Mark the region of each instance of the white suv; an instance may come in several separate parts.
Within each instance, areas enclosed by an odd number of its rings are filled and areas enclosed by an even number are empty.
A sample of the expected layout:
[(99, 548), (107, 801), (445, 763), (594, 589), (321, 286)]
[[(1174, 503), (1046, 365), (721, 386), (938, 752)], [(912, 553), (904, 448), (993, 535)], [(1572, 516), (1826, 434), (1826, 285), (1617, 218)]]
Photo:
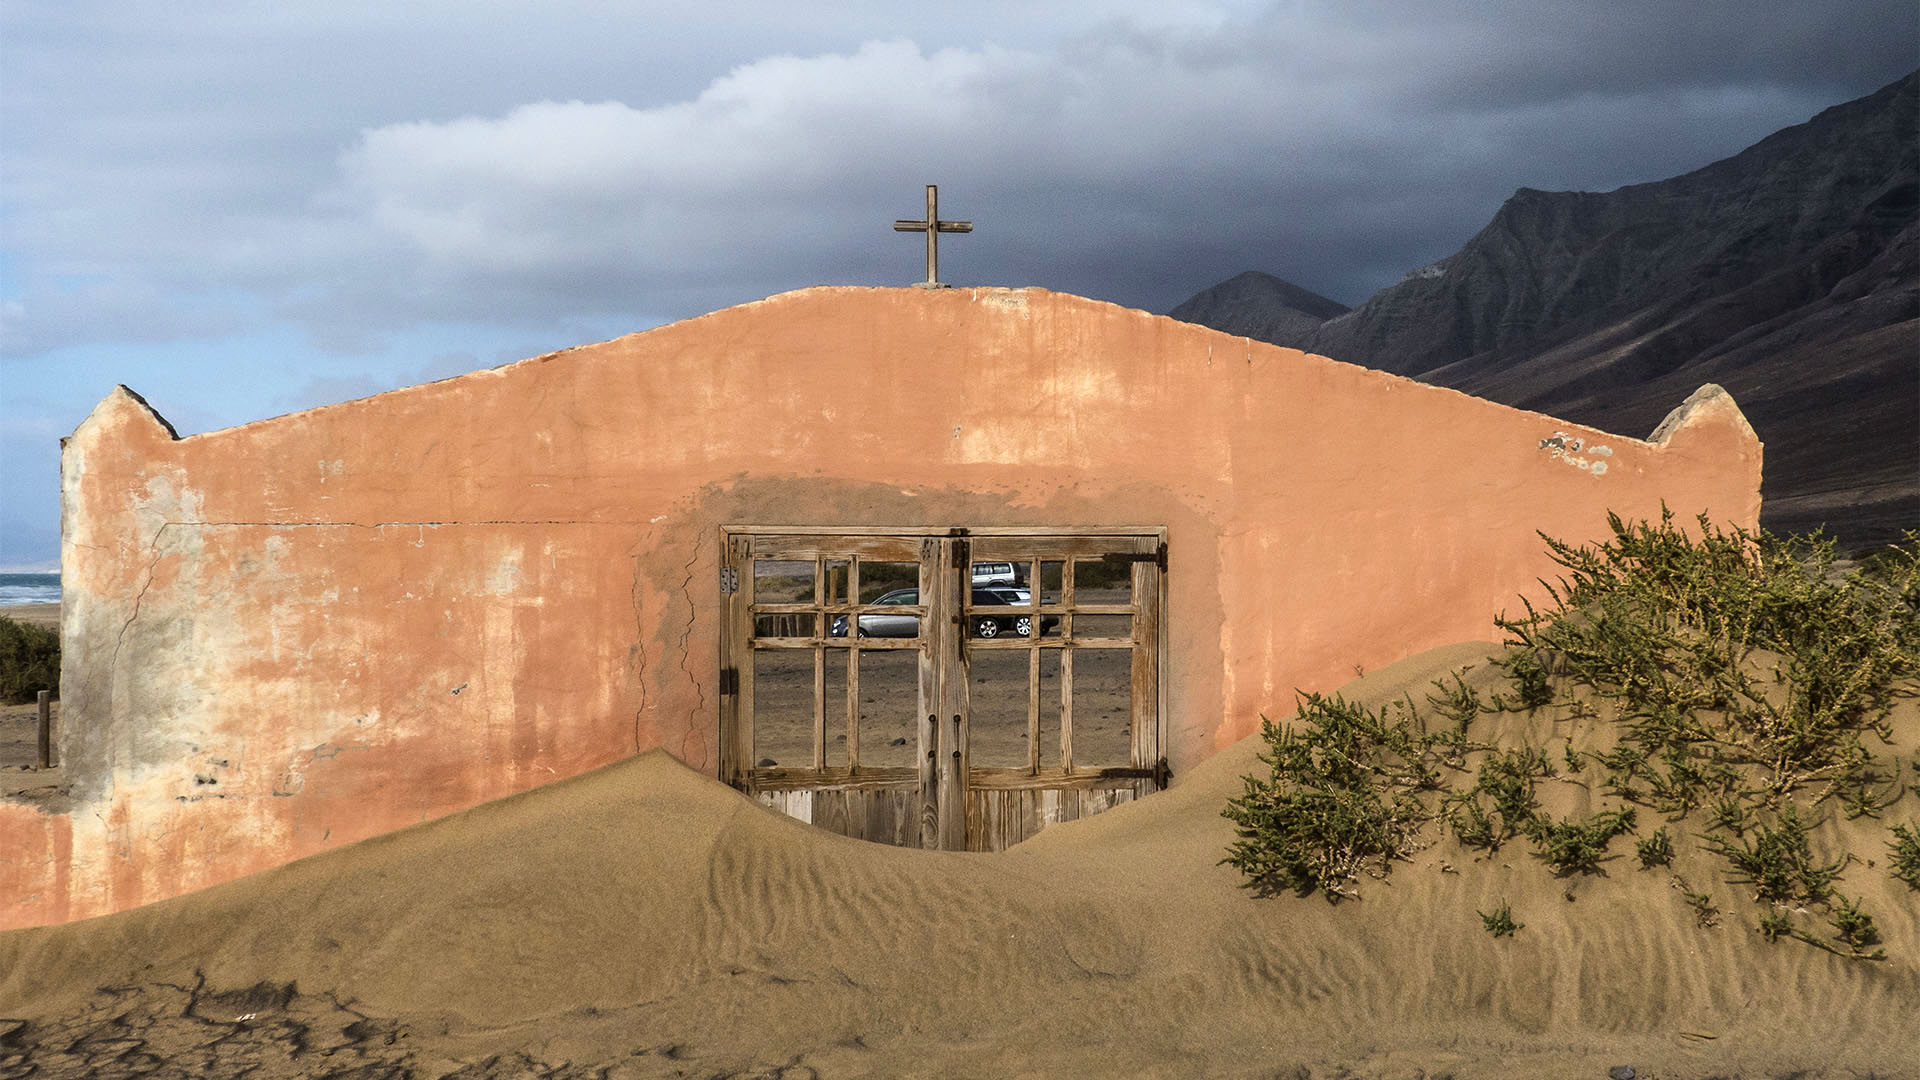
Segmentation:
[(1009, 562), (973, 562), (971, 570), (971, 584), (976, 587), (987, 585), (1013, 585), (1017, 582), (1014, 565)]

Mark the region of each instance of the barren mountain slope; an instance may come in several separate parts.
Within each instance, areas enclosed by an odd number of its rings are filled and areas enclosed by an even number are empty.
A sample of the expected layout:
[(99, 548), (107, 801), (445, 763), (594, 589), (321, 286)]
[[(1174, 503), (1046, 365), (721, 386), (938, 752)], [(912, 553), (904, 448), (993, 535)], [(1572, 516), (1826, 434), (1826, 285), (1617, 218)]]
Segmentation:
[[(1920, 522), (1920, 245), (1915, 238), (1920, 188), (1920, 72), (1864, 98), (1834, 107), (1739, 154), (1677, 178), (1600, 193), (1520, 191), (1458, 252), (1306, 334), (1290, 323), (1278, 342), (1642, 438), (1690, 391), (1710, 380), (1728, 387), (1767, 446), (1764, 525), (1799, 532), (1826, 523), (1851, 545), (1883, 541)], [(1244, 311), (1208, 324), (1258, 325), (1258, 315)]]

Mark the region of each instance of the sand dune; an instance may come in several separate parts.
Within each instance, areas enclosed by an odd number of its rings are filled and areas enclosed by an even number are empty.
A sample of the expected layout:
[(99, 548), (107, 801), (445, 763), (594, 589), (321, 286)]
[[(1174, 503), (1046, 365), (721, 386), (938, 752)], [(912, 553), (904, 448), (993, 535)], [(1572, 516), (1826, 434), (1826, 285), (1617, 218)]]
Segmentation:
[[(0, 1076), (191, 1075), (310, 1076), (1124, 1076), (1601, 1077), (1620, 1064), (1660, 1078), (1750, 1075), (1920, 1076), (1920, 922), (1914, 895), (1875, 867), (1850, 866), (1842, 887), (1876, 914), (1891, 959), (1850, 961), (1796, 942), (1765, 943), (1744, 895), (1704, 862), (1649, 872), (1617, 858), (1604, 876), (1558, 879), (1516, 844), (1481, 862), (1449, 840), (1437, 842), (1354, 902), (1252, 897), (1218, 861), (1233, 833), (1218, 811), (1257, 762), (1252, 742), (1226, 751), (1160, 795), (1051, 830), (1002, 855), (926, 853), (848, 841), (768, 812), (659, 753), (189, 896), (85, 923), (0, 934), (0, 1017), (0, 1064)], [(1487, 653), (1471, 644), (1429, 654), (1359, 679), (1346, 696), (1383, 704)], [(1714, 897), (1725, 918), (1703, 928), (1671, 882), (1676, 874)], [(1476, 914), (1507, 900), (1524, 929), (1508, 940), (1487, 936)], [(1890, 749), (1913, 761), (1920, 724), (1909, 701)], [(1887, 816), (1920, 818), (1911, 792)], [(1512, 736), (1546, 739), (1516, 719)]]

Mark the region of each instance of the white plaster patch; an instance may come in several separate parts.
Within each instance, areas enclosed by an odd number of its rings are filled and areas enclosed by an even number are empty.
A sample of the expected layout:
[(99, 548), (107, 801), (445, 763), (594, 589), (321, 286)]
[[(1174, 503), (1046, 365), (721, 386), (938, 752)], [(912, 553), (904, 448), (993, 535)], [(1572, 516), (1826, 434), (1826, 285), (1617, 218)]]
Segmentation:
[(512, 594), (518, 590), (523, 576), (520, 553), (516, 551), (503, 556), (495, 565), (489, 574), (485, 590), (486, 594), (503, 596)]
[(1610, 447), (1598, 444), (1588, 444), (1582, 438), (1557, 430), (1553, 435), (1540, 441), (1539, 447), (1551, 457), (1596, 476), (1603, 476), (1608, 470), (1607, 461), (1594, 459), (1610, 457), (1613, 452)]
[(967, 428), (963, 433), (957, 427), (955, 437), (957, 444), (950, 460), (973, 464), (1014, 464), (1028, 459), (1039, 451), (1041, 436), (1039, 427), (1031, 425), (1023, 427), (1008, 425), (1003, 426)]
[(389, 528), (401, 529), (412, 528), (415, 532), (415, 538), (410, 541), (405, 541), (410, 547), (419, 548), (425, 548), (425, 531), (429, 528), (437, 529), (437, 525), (391, 525), (381, 524), (375, 528), (379, 536), (384, 540)]
[(1123, 396), (1123, 389), (1112, 372), (1089, 367), (1078, 370), (1064, 371), (1041, 380), (1037, 389), (1041, 399), (1053, 403), (1063, 411), (1071, 411), (1069, 403), (1103, 404)]
[(146, 498), (136, 505), (136, 511), (143, 519), (142, 524), (150, 534), (166, 524), (200, 523), (202, 516), (203, 494), (196, 489), (184, 485), (176, 486), (173, 475), (168, 473), (159, 473), (149, 477), (145, 486)]

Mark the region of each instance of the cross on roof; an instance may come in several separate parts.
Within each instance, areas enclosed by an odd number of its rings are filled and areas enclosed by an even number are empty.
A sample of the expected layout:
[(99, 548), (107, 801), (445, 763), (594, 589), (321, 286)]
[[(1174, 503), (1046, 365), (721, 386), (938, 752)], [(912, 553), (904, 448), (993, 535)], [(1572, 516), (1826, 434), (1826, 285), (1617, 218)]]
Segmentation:
[(942, 233), (966, 233), (972, 231), (971, 221), (940, 221), (937, 215), (937, 186), (929, 184), (926, 188), (926, 217), (922, 220), (896, 220), (893, 227), (896, 232), (924, 232), (926, 236), (927, 280), (921, 286), (930, 288), (945, 287), (938, 281), (937, 264), (937, 234)]

